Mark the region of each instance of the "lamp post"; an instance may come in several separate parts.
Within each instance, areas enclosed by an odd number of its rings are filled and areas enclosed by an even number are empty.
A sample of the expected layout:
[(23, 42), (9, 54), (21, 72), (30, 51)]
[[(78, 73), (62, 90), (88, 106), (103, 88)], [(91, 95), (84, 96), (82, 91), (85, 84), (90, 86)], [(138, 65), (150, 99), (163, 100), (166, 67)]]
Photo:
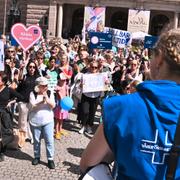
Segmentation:
[(4, 14), (3, 27), (3, 34), (7, 33), (6, 32), (6, 18), (7, 4), (7, 0), (4, 0)]

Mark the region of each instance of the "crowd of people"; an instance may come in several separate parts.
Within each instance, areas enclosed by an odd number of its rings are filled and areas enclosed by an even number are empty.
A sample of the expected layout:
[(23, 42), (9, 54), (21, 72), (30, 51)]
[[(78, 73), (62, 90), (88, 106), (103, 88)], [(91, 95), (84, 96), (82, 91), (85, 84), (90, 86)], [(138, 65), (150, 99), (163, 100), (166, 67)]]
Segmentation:
[[(149, 50), (139, 45), (122, 48), (114, 47), (108, 50), (94, 49), (89, 49), (87, 44), (83, 44), (79, 36), (69, 39), (65, 44), (61, 38), (55, 38), (50, 40), (42, 38), (33, 46), (25, 52), (20, 46), (11, 46), (6, 40), (4, 35), (0, 38), (3, 40), (5, 49), (5, 70), (0, 75), (1, 82), (0, 93), (0, 108), (3, 115), (9, 113), (9, 122), (8, 126), (1, 123), (8, 132), (2, 132), (2, 140), (6, 137), (10, 130), (13, 135), (12, 115), (18, 111), (18, 135), (19, 139), (18, 144), (19, 148), (24, 146), (26, 140), (30, 140), (34, 147), (34, 158), (32, 164), (37, 165), (40, 160), (40, 139), (42, 133), (46, 143), (48, 166), (50, 169), (56, 168), (53, 161), (54, 147), (54, 138), (58, 140), (67, 133), (63, 128), (63, 121), (68, 118), (68, 112), (60, 107), (59, 103), (64, 97), (69, 96), (73, 97), (75, 111), (77, 114), (77, 122), (82, 126), (79, 130), (79, 134), (87, 133), (92, 134), (93, 127), (95, 119), (95, 115), (98, 105), (102, 105), (101, 100), (108, 97), (109, 91), (120, 95), (134, 93), (137, 85), (145, 80), (151, 80), (149, 71), (150, 67), (150, 58), (151, 54)], [(94, 92), (83, 92), (83, 74), (96, 74), (98, 73), (107, 73), (107, 78), (104, 78), (104, 83), (109, 87), (107, 91), (97, 91), (94, 86)], [(8, 143), (1, 142), (0, 160), (3, 160), (4, 153)], [(7, 104), (15, 98), (17, 102)], [(9, 105), (11, 112), (6, 112)], [(5, 100), (4, 94), (8, 94)]]

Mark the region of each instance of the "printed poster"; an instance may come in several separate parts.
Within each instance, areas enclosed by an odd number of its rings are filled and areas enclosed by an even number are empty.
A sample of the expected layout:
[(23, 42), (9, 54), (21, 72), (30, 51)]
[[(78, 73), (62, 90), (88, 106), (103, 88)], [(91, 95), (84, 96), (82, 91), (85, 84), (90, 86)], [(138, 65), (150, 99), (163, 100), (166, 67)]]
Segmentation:
[(105, 24), (105, 7), (85, 7), (84, 16), (84, 23), (85, 31), (92, 31), (99, 32), (103, 32), (103, 31)]
[(150, 12), (151, 11), (143, 10), (137, 10), (129, 9), (128, 20), (128, 26), (127, 30), (132, 33), (133, 32), (137, 32), (141, 31), (147, 33), (148, 33), (149, 29)]

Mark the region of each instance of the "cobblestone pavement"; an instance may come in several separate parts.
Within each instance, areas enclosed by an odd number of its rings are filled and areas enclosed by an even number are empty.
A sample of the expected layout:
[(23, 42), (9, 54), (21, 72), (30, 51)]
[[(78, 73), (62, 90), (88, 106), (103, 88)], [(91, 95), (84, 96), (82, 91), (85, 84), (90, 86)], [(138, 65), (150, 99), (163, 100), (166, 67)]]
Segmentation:
[[(55, 163), (56, 167), (55, 170), (50, 170), (47, 166), (47, 162), (44, 143), (42, 140), (41, 151), (41, 162), (39, 165), (35, 166), (32, 165), (31, 162), (33, 158), (33, 148), (31, 144), (27, 142), (24, 148), (20, 150), (8, 150), (6, 154), (5, 161), (0, 163), (0, 180), (21, 180), (25, 179), (40, 180), (50, 179), (67, 180), (77, 180), (80, 174), (79, 163), (82, 152), (87, 145), (92, 136), (93, 135), (86, 134), (82, 135), (78, 133), (79, 129), (80, 129), (79, 125), (75, 122), (76, 116), (75, 114), (70, 114), (69, 120), (66, 120), (63, 127), (67, 130), (68, 134), (67, 136), (63, 136), (60, 140), (55, 140)], [(97, 123), (94, 128), (94, 132), (98, 125)]]

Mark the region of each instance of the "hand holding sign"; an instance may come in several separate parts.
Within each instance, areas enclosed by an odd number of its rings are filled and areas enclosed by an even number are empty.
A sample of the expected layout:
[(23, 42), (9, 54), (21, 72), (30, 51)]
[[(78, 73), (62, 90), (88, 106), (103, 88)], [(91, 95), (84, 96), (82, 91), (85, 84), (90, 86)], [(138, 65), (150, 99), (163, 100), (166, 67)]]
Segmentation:
[(11, 30), (11, 33), (13, 37), (23, 49), (25, 51), (26, 51), (36, 43), (41, 37), (42, 36), (42, 32), (41, 28), (37, 25), (32, 25), (27, 28), (22, 24), (20, 23), (18, 23), (14, 25), (13, 26)]

